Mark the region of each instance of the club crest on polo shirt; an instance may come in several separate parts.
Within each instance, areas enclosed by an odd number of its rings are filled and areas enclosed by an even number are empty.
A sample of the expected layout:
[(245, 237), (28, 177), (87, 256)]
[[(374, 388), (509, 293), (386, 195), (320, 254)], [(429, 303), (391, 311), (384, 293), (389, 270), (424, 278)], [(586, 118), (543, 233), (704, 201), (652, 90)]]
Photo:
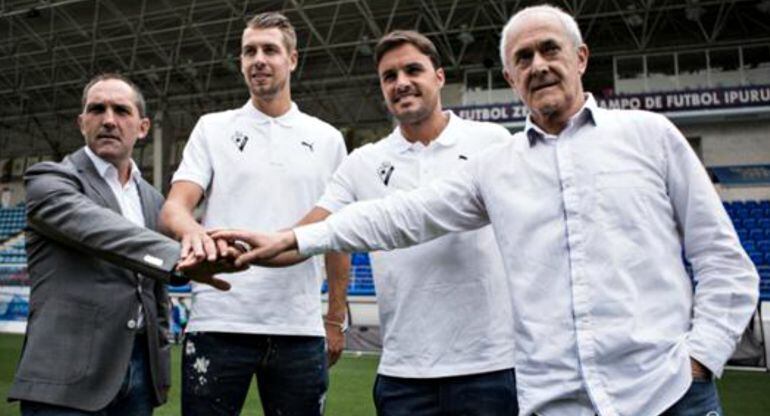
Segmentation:
[(238, 150), (242, 152), (246, 145), (249, 139), (245, 134), (239, 131), (235, 131), (235, 132), (231, 137), (231, 139), (235, 144), (238, 149)]
[(380, 166), (377, 171), (378, 175), (385, 186), (388, 186), (391, 176), (394, 170), (394, 166), (389, 162), (385, 160)]

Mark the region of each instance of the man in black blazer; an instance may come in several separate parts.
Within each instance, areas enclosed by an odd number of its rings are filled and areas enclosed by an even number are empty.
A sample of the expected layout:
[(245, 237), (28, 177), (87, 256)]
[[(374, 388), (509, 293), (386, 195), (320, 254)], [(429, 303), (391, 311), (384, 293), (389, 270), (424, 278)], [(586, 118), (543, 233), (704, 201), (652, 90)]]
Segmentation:
[(61, 163), (45, 162), (33, 166), (25, 173), (28, 225), (27, 238), (28, 266), (31, 283), (30, 310), (25, 343), (8, 400), (21, 400), (22, 415), (151, 415), (153, 407), (165, 402), (170, 380), (168, 333), (169, 302), (165, 284), (187, 277), (226, 290), (227, 282), (213, 278), (213, 272), (228, 270), (227, 263), (212, 264), (202, 263), (186, 271), (184, 276), (175, 271), (179, 262), (180, 244), (155, 232), (157, 215), (163, 202), (162, 196), (143, 179), (131, 157), (134, 144), (147, 135), (150, 125), (141, 91), (129, 80), (117, 74), (104, 74), (94, 78), (83, 90), (83, 109), (77, 120), (87, 145), (66, 157)]

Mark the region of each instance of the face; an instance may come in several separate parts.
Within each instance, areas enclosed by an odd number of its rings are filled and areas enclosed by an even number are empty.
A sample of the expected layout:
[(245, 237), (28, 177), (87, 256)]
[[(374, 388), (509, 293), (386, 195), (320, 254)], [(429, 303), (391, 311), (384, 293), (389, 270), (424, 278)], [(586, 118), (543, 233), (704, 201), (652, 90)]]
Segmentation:
[(122, 80), (108, 79), (96, 83), (88, 91), (83, 112), (78, 117), (78, 124), (88, 146), (96, 155), (116, 165), (130, 159), (136, 141), (145, 138), (151, 125), (149, 119), (140, 116), (136, 103), (136, 96), (134, 90)]
[(445, 79), (443, 69), (434, 67), (429, 57), (420, 52), (415, 46), (406, 43), (389, 51), (382, 56), (378, 66), (378, 72), (381, 89), (389, 111), (403, 124), (411, 124), (418, 123), (426, 119), (439, 108), (440, 90), (444, 86)]
[(521, 98), (531, 111), (536, 122), (546, 122), (550, 119), (555, 120), (567, 119), (581, 108), (583, 101), (583, 93), (581, 77), (586, 69), (588, 50), (584, 44), (576, 48), (566, 32), (558, 17), (550, 13), (533, 13), (523, 17), (518, 27), (509, 32), (505, 55), (508, 60), (505, 64), (504, 76), (512, 88), (517, 91)]
[(289, 52), (285, 46), (282, 32), (277, 28), (260, 29), (246, 28), (243, 33), (241, 51), (241, 70), (252, 97), (264, 100), (270, 100), (283, 92), (287, 92), (291, 73), (296, 68), (297, 62), (297, 50)]

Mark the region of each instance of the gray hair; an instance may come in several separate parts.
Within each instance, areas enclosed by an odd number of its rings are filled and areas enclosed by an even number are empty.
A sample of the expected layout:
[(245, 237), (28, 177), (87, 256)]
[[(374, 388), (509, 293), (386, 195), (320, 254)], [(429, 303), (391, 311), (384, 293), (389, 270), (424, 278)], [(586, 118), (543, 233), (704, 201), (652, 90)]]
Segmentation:
[(544, 4), (540, 5), (527, 7), (521, 10), (512, 16), (502, 30), (500, 44), (500, 54), (503, 67), (507, 69), (509, 65), (508, 58), (506, 54), (508, 40), (508, 36), (524, 16), (534, 13), (554, 13), (564, 26), (565, 32), (572, 41), (575, 48), (583, 44), (582, 36), (576, 20), (570, 15), (560, 8), (555, 6)]

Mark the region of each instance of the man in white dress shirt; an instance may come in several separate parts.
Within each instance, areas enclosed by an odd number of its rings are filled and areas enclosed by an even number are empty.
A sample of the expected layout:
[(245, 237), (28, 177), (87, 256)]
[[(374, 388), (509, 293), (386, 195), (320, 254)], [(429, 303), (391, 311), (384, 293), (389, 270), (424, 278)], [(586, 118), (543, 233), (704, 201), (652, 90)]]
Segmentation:
[[(404, 194), (350, 205), (323, 222), (280, 233), (261, 235), (247, 242), (257, 247), (237, 261), (261, 261), (285, 250), (297, 249), (302, 256), (332, 250), (376, 250), (403, 247), (428, 241), (447, 233), (472, 229), (492, 223), (510, 277), (516, 322), (517, 378), (521, 415), (718, 415), (722, 413), (712, 376), (720, 376), (757, 303), (758, 273), (741, 246), (734, 229), (704, 169), (682, 134), (664, 116), (642, 111), (604, 110), (582, 88), (581, 77), (587, 66), (588, 50), (572, 17), (552, 6), (535, 6), (516, 13), (503, 30), (501, 50), (506, 78), (532, 112), (519, 139), (478, 156), (455, 176)], [(693, 268), (692, 280), (684, 268), (682, 252)]]

